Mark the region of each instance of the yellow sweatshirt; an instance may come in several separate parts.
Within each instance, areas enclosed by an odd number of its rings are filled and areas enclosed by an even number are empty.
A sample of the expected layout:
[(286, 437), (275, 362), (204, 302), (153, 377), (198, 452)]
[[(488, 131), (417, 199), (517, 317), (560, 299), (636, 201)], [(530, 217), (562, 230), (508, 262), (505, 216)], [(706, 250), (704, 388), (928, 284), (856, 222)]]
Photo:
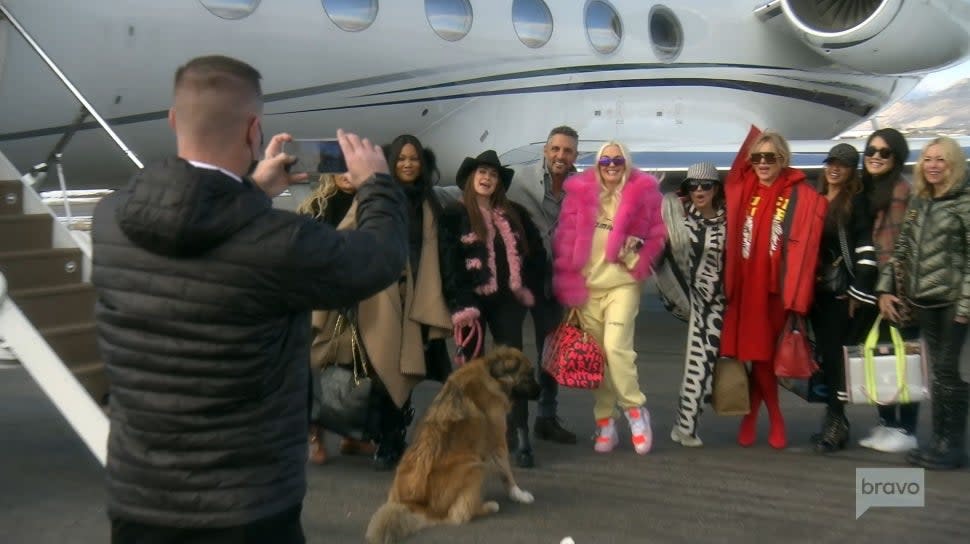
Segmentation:
[(589, 261), (583, 270), (583, 274), (586, 278), (587, 287), (592, 291), (599, 291), (612, 289), (617, 287), (637, 283), (628, 270), (635, 266), (639, 258), (638, 253), (621, 249), (620, 254), (620, 262), (616, 263), (607, 262), (605, 251), (607, 239), (613, 229), (613, 220), (619, 205), (621, 191), (617, 190), (613, 195), (601, 198), (596, 226), (593, 235), (591, 252)]

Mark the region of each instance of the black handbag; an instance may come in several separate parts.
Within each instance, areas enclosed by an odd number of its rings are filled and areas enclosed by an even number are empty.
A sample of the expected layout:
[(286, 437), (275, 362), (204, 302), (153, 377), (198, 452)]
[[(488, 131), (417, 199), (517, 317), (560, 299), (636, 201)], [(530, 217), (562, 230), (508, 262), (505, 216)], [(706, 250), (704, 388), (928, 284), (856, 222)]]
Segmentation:
[(823, 372), (820, 368), (812, 374), (809, 378), (778, 378), (779, 385), (793, 393), (797, 396), (810, 403), (826, 403), (831, 395), (833, 394), (825, 383)]
[(844, 227), (840, 225), (838, 229), (840, 252), (832, 259), (830, 264), (823, 264), (827, 260), (822, 260), (821, 268), (816, 280), (816, 287), (818, 291), (837, 294), (843, 294), (849, 290), (853, 276), (851, 256), (848, 249), (847, 237)]
[(330, 364), (319, 371), (318, 375), (314, 380), (311, 420), (326, 430), (345, 436), (363, 439), (369, 434), (369, 422), (373, 384), (370, 374), (368, 359), (357, 327), (356, 312), (347, 311), (340, 314), (335, 325), (334, 339), (346, 336), (350, 344), (351, 361)]

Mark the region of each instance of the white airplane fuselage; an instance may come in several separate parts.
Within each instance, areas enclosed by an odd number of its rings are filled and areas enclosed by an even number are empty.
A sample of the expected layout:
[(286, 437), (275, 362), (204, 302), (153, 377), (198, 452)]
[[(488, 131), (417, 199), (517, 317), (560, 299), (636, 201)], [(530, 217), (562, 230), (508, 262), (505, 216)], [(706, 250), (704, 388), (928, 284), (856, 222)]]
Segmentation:
[[(620, 140), (633, 149), (673, 149), (740, 142), (750, 124), (775, 129), (792, 139), (830, 139), (903, 96), (920, 81), (919, 71), (887, 76), (885, 45), (871, 56), (885, 61), (870, 73), (835, 62), (822, 48), (813, 50), (779, 10), (765, 21), (754, 14), (761, 0), (681, 0), (665, 3), (681, 24), (682, 48), (673, 60), (658, 59), (650, 29), (651, 10), (663, 3), (646, 0), (611, 0), (623, 29), (617, 49), (607, 55), (594, 50), (585, 27), (586, 0), (546, 0), (553, 23), (552, 37), (542, 47), (528, 47), (518, 38), (512, 18), (513, 0), (472, 0), (473, 21), (467, 35), (456, 41), (443, 40), (430, 25), (424, 0), (381, 1), (374, 21), (363, 30), (348, 32), (335, 25), (323, 7), (348, 3), (311, 0), (262, 0), (250, 15), (234, 21), (215, 16), (199, 0), (66, 2), (51, 0), (7, 0), (3, 2), (141, 159), (149, 161), (174, 152), (174, 139), (165, 121), (174, 70), (193, 56), (219, 53), (245, 60), (261, 71), (266, 99), (264, 126), (267, 134), (285, 131), (297, 137), (328, 137), (341, 126), (383, 143), (402, 133), (415, 134), (439, 155), (444, 182), (450, 180), (460, 159), (491, 147), (502, 154), (544, 140), (550, 128), (565, 123), (577, 128), (583, 141)], [(6, 22), (0, 22), (0, 149), (22, 171), (43, 160), (78, 111), (77, 103)], [(90, 121), (65, 150), (65, 169), (72, 186), (104, 186), (119, 183), (133, 167)], [(964, 39), (943, 64), (965, 58), (969, 12), (966, 0), (930, 0), (919, 4), (946, 17), (937, 26)], [(898, 37), (909, 48), (923, 47), (926, 41)], [(886, 0), (884, 10), (895, 9), (904, 17), (899, 0)], [(248, 3), (222, 0), (223, 5)]]

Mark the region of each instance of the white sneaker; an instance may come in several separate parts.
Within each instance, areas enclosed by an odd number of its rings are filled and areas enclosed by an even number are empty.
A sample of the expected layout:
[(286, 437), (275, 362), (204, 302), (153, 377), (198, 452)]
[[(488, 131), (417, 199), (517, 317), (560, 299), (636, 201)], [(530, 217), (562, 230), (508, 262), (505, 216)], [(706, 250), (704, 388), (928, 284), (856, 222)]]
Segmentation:
[(612, 418), (597, 420), (597, 431), (594, 444), (594, 451), (601, 453), (607, 453), (612, 451), (617, 445), (619, 440), (614, 421)]
[(652, 446), (652, 432), (648, 409), (641, 407), (626, 409), (626, 416), (630, 426), (632, 442), (636, 453), (640, 455), (644, 455), (648, 453)]
[(918, 447), (918, 443), (915, 436), (897, 428), (887, 428), (882, 437), (875, 442), (871, 447), (877, 451), (889, 453), (897, 453), (906, 452)]
[(874, 446), (882, 440), (882, 439), (890, 430), (889, 428), (883, 425), (878, 425), (871, 430), (869, 435), (858, 442), (859, 445), (866, 448), (875, 449)]

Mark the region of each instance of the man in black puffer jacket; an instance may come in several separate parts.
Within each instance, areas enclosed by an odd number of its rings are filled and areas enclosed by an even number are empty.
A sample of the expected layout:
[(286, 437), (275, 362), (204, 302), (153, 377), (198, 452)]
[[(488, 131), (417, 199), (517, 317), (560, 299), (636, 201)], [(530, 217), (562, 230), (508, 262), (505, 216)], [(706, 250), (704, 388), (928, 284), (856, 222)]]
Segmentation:
[(276, 135), (250, 177), (246, 174), (260, 150), (262, 103), (258, 71), (241, 61), (219, 56), (195, 58), (176, 72), (174, 105), (169, 118), (177, 136), (178, 156), (138, 173), (127, 187), (104, 199), (95, 210), (93, 227), (94, 257), (93, 281), (98, 291), (96, 315), (99, 344), (110, 380), (111, 426), (108, 449), (108, 512), (112, 522), (112, 542), (305, 542), (299, 517), (306, 486), (308, 372), (311, 309), (346, 307), (383, 289), (398, 279), (407, 251), (404, 195), (386, 174), (387, 166), (380, 149), (354, 135), (337, 132), (358, 197), (358, 230), (338, 232), (326, 224), (272, 208), (271, 199), (299, 178), (284, 171), (291, 158), (280, 151), (288, 135)]

